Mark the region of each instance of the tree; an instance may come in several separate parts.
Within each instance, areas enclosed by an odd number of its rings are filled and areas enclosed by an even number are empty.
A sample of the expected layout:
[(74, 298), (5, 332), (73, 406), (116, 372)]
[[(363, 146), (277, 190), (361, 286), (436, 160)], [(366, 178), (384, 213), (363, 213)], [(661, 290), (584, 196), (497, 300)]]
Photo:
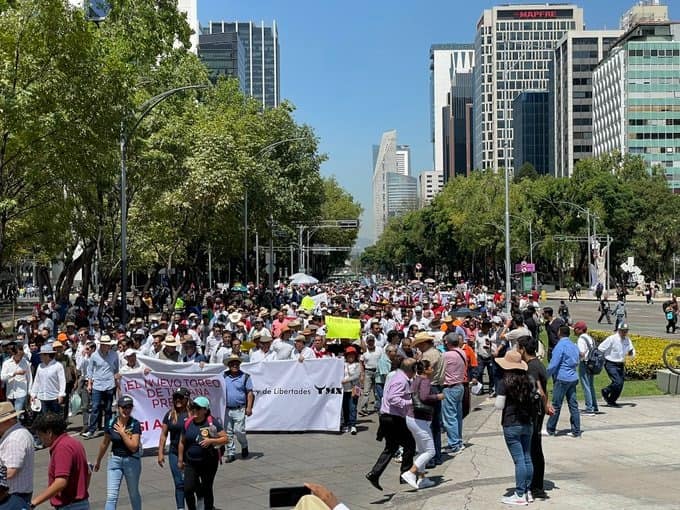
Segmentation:
[(518, 171), (515, 175), (514, 180), (515, 183), (518, 183), (524, 179), (528, 179), (532, 180), (537, 179), (539, 175), (534, 166), (529, 162), (525, 162)]

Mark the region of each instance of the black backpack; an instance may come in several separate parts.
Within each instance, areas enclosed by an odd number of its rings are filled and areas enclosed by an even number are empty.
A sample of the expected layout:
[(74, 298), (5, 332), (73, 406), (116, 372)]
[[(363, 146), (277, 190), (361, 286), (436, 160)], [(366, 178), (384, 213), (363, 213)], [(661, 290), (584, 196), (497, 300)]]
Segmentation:
[(586, 340), (589, 350), (588, 356), (586, 357), (585, 362), (586, 368), (589, 373), (594, 375), (599, 374), (602, 370), (604, 366), (605, 360), (604, 353), (598, 349), (594, 342), (591, 343)]

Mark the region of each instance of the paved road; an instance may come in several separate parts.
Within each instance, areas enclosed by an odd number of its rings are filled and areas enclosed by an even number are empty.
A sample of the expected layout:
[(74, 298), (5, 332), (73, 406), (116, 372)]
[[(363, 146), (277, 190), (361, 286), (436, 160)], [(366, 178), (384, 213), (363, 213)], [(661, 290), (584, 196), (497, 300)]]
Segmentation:
[[(667, 298), (663, 298), (648, 306), (644, 301), (630, 301), (626, 303), (626, 307), (628, 315), (627, 321), (630, 327), (630, 332), (647, 336), (652, 336), (671, 339), (680, 337), (680, 328), (676, 335), (666, 334), (665, 329), (666, 320), (663, 314), (661, 304)], [(572, 320), (585, 320), (590, 329), (604, 330), (613, 329), (613, 325), (608, 327), (605, 319), (601, 324), (596, 324), (600, 314), (597, 310), (599, 304), (594, 300), (581, 300), (569, 303), (566, 299)], [(551, 305), (557, 314), (559, 299), (549, 297), (548, 301), (540, 304), (542, 306)], [(616, 304), (612, 302), (612, 309)]]
[[(499, 499), (513, 483), (513, 467), (502, 436), (499, 411), (494, 411), (492, 401), (479, 398), (476, 408), (465, 421), (464, 433), (468, 448), (455, 459), (450, 459), (429, 473), (438, 486), (418, 493), (398, 484), (398, 464), (391, 463), (382, 479), (383, 493), (373, 489), (363, 477), (379, 454), (383, 444), (375, 441), (375, 416), (360, 420), (358, 436), (331, 434), (250, 434), (252, 458), (221, 466), (216, 479), (216, 506), (223, 510), (260, 510), (267, 507), (269, 487), (298, 485), (305, 481), (317, 481), (326, 484), (353, 510), (392, 508), (411, 510), (477, 509), (502, 508)], [(677, 475), (680, 465), (680, 444), (677, 440), (677, 431), (680, 424), (680, 397), (646, 397), (626, 402), (624, 407), (616, 409), (603, 407), (600, 416), (582, 419), (583, 437), (577, 440), (564, 435), (544, 439), (547, 462), (546, 487), (551, 498), (537, 505), (563, 510), (596, 508), (601, 509), (677, 509), (680, 493)], [(174, 508), (173, 489), (169, 471), (158, 467), (153, 456), (143, 459), (141, 487), (145, 510), (169, 510)], [(91, 490), (92, 509), (103, 509), (106, 490), (106, 475), (104, 471), (94, 475)], [(36, 487), (44, 487), (48, 452), (39, 451), (36, 463)], [(95, 439), (85, 442), (90, 459), (94, 459), (99, 441)], [(129, 509), (127, 497), (123, 494), (118, 508)], [(567, 417), (563, 417), (558, 430), (568, 425)]]

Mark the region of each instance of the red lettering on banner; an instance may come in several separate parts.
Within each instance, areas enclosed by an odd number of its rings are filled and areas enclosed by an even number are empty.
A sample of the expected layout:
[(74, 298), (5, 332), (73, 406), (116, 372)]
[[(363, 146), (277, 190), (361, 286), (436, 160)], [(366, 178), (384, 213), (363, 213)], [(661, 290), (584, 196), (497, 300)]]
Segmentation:
[(522, 19), (548, 18), (557, 18), (557, 11), (553, 10), (539, 10), (537, 11), (517, 11), (515, 14), (516, 17)]
[(129, 379), (125, 381), (125, 388), (126, 392), (129, 391), (133, 390), (140, 389), (142, 388), (141, 384), (136, 380), (134, 379)]

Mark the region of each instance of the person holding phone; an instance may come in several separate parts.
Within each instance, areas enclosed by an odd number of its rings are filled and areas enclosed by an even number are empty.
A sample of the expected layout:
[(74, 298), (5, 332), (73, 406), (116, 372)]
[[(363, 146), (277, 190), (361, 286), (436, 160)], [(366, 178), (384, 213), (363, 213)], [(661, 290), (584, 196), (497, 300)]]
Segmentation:
[(184, 492), (186, 504), (189, 510), (196, 510), (197, 506), (196, 499), (197, 495), (203, 497), (205, 509), (212, 509), (214, 505), (213, 485), (220, 458), (220, 451), (228, 439), (220, 420), (210, 414), (210, 402), (206, 397), (200, 396), (193, 399), (190, 408), (194, 415), (186, 420), (178, 448), (178, 468), (184, 471)]
[(130, 396), (124, 395), (117, 400), (118, 414), (109, 421), (105, 427), (105, 432), (94, 467), (95, 472), (100, 471), (101, 461), (110, 446), (112, 451), (107, 468), (107, 498), (104, 510), (115, 510), (117, 506), (121, 482), (125, 477), (131, 508), (135, 510), (141, 510), (142, 506), (141, 495), (139, 489), (139, 482), (141, 474), (141, 423), (132, 416), (133, 401)]

